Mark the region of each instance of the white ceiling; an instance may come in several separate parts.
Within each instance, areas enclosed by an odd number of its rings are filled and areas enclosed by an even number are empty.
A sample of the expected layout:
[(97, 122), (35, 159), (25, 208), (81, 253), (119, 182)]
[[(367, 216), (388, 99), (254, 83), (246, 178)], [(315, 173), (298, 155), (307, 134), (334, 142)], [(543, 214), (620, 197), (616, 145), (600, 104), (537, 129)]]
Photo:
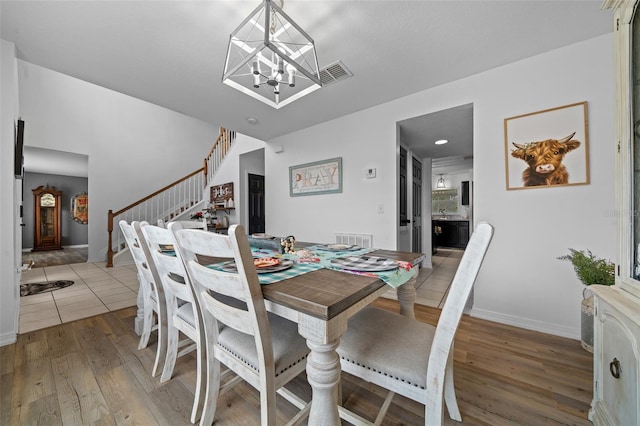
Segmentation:
[[(279, 110), (275, 110), (221, 83), (221, 79), (229, 34), (258, 4), (258, 0), (172, 1), (61, 1), (1, 0), (1, 38), (15, 43), (21, 59), (185, 114), (259, 139), (266, 140), (422, 90), (612, 31), (612, 13), (600, 9), (601, 0), (539, 1), (510, 0), (500, 1), (391, 1), (285, 0), (284, 10), (315, 39), (320, 68), (340, 59), (355, 76), (326, 87)], [(430, 127), (422, 127), (420, 142), (431, 139)], [(247, 117), (258, 118), (258, 125), (247, 124)], [(440, 114), (439, 121), (450, 116)]]
[(84, 155), (54, 150), (25, 146), (23, 151), (24, 161), (24, 170), (27, 172), (82, 177), (88, 177), (88, 156)]
[[(473, 104), (467, 104), (397, 122), (400, 129), (400, 137), (401, 141), (411, 147), (418, 158), (427, 158), (438, 159), (459, 157), (459, 161), (473, 156)], [(436, 140), (447, 139), (448, 143), (441, 145), (435, 145)]]

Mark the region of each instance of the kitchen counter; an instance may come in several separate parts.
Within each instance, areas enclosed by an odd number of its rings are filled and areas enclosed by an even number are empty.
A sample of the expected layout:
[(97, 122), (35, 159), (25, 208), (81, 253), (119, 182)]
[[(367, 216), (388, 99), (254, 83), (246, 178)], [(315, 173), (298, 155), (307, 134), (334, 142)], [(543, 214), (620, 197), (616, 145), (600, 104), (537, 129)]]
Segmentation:
[(443, 221), (441, 220), (450, 221), (469, 221), (469, 219), (464, 217), (460, 215), (446, 215), (442, 216), (438, 215), (432, 215), (432, 221)]

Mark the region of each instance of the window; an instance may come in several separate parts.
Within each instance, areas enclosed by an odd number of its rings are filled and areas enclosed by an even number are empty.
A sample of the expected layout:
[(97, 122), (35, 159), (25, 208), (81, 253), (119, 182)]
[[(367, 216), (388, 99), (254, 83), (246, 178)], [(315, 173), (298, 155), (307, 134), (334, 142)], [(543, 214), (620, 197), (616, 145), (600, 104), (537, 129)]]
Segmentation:
[(432, 190), (432, 214), (438, 214), (453, 213), (458, 211), (458, 189), (445, 189), (443, 190)]

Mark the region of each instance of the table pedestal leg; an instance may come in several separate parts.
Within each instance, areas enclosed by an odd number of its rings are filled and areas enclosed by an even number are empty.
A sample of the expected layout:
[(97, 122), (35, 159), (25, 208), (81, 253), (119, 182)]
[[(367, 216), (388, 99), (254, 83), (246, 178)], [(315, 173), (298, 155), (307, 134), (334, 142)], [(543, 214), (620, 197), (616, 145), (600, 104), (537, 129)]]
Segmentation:
[(416, 289), (415, 285), (417, 280), (417, 277), (419, 272), (419, 268), (415, 268), (415, 272), (413, 276), (406, 283), (402, 285), (397, 288), (397, 298), (400, 305), (400, 314), (410, 318), (415, 319), (414, 306), (416, 298)]
[(341, 369), (339, 357), (336, 351), (340, 339), (323, 344), (307, 340), (307, 345), (312, 350), (307, 360), (307, 379), (312, 388), (312, 403), (309, 415), (308, 425), (328, 426), (341, 424), (337, 407), (340, 390), (339, 386)]

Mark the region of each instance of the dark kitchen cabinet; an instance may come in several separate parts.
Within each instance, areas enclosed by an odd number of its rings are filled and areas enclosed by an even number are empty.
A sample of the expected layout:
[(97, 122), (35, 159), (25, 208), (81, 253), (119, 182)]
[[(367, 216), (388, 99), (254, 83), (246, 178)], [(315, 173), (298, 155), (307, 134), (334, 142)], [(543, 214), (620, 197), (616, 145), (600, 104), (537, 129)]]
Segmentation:
[(466, 248), (469, 238), (469, 222), (465, 220), (434, 220), (432, 223), (434, 230), (433, 234), (435, 239), (434, 242), (437, 247)]
[(457, 233), (458, 231), (457, 246), (455, 246), (461, 248), (465, 248), (469, 240), (470, 235), (469, 230), (469, 221), (458, 221), (458, 228)]

